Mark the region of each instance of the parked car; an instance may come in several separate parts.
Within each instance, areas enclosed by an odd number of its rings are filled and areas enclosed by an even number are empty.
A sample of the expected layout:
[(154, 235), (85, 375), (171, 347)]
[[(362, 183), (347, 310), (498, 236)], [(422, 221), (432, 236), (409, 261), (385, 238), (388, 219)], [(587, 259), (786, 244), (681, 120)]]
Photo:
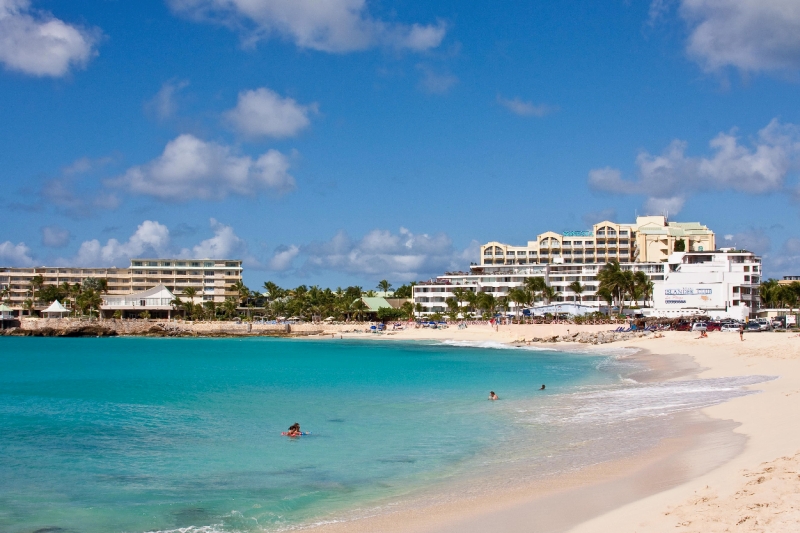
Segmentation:
[(692, 327), (692, 324), (688, 322), (681, 322), (676, 325), (674, 325), (673, 329), (677, 331), (690, 331)]
[(721, 329), (721, 323), (712, 321), (707, 323), (707, 331), (720, 331)]
[(760, 324), (758, 322), (752, 321), (747, 323), (746, 330), (749, 332), (758, 332), (763, 331)]
[(707, 323), (703, 322), (697, 322), (692, 325), (691, 330), (692, 331), (707, 331)]
[(720, 331), (725, 332), (738, 332), (739, 328), (740, 328), (740, 324), (733, 322), (726, 322), (721, 324)]

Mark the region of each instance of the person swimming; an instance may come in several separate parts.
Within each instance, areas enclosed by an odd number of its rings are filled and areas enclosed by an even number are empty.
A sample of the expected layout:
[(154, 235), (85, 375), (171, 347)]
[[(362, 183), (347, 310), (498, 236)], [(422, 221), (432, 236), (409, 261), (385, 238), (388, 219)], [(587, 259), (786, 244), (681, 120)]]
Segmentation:
[(494, 391), (490, 391), (488, 400), (497, 400), (499, 399), (495, 392)]
[(299, 423), (294, 423), (293, 425), (289, 427), (287, 432), (286, 435), (292, 437), (301, 436), (302, 434)]
[(540, 389), (538, 390), (542, 391), (540, 390), (545, 390), (545, 386), (546, 385), (542, 384)]

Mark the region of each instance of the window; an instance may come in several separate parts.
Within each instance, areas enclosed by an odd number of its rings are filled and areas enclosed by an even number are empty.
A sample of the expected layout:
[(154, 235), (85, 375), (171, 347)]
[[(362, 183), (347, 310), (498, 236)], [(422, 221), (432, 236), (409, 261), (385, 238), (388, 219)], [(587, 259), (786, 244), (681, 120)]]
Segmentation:
[(150, 275), (157, 275), (160, 273), (157, 271), (148, 271), (147, 274)]
[(214, 263), (212, 262), (205, 262), (204, 265), (204, 267), (213, 267), (214, 265)]
[(162, 262), (162, 266), (171, 266), (171, 262)]
[(138, 275), (142, 275), (143, 273), (143, 271), (139, 270), (135, 270), (134, 269), (133, 274)]
[(512, 256), (516, 255), (514, 251), (509, 251), (508, 250), (507, 255)]
[(753, 266), (753, 272), (758, 272), (758, 266)]
[(151, 267), (155, 267), (158, 266), (157, 262), (156, 262), (151, 261), (147, 263), (147, 266)]
[(733, 293), (735, 294), (739, 293), (740, 289), (739, 287), (733, 287)]
[(133, 266), (143, 266), (142, 262), (140, 261), (135, 261), (131, 264), (133, 264)]
[(235, 262), (226, 262), (225, 265), (227, 267), (236, 267), (239, 265)]
[(178, 262), (177, 261), (176, 266), (186, 266), (186, 262)]
[(191, 262), (190, 266), (193, 267), (199, 267), (200, 265), (200, 263), (198, 262)]
[(487, 247), (484, 251), (484, 255), (489, 256), (493, 255), (492, 254), (492, 249), (491, 247)]
[(628, 236), (628, 231), (626, 230), (622, 230), (619, 232), (620, 236)]
[(207, 276), (212, 276), (214, 275), (214, 271), (205, 271), (204, 275)]
[(177, 270), (176, 275), (182, 276), (184, 276), (186, 275), (186, 271), (178, 271)]

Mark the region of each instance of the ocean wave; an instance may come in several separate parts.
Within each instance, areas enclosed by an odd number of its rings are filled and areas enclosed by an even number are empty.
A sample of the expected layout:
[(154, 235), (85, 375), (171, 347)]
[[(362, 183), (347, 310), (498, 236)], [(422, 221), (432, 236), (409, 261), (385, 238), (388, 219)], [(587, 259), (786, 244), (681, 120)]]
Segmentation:
[(554, 349), (537, 346), (520, 346), (493, 341), (479, 341), (457, 340), (445, 340), (438, 343), (440, 344), (457, 347), (492, 349), (513, 350), (546, 351), (552, 351)]
[(655, 418), (668, 416), (681, 412), (700, 409), (723, 403), (734, 398), (759, 393), (746, 387), (776, 379), (775, 376), (752, 375), (730, 377), (686, 380), (655, 383), (641, 383), (626, 380), (617, 388), (581, 391), (565, 395), (558, 401), (537, 412), (528, 422), (548, 424), (584, 424), (603, 425), (645, 418)]

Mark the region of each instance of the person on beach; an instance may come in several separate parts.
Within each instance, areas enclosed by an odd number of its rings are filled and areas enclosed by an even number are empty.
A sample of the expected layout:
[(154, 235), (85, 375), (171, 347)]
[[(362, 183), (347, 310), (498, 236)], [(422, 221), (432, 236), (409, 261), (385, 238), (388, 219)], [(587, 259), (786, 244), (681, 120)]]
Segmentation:
[(299, 423), (294, 423), (293, 425), (289, 427), (286, 435), (290, 437), (294, 437), (301, 436), (302, 434)]
[(493, 400), (491, 401), (497, 400), (499, 399), (495, 392), (494, 391), (490, 391), (489, 396), (489, 400)]
[(708, 336), (706, 331), (701, 331), (700, 336), (699, 335), (698, 339), (704, 338), (707, 338)]
[(539, 389), (540, 391), (545, 390), (545, 386), (546, 385), (542, 384), (540, 389)]
[(744, 330), (744, 325), (740, 325), (739, 328), (739, 333), (741, 342), (742, 341), (744, 340), (743, 336)]

